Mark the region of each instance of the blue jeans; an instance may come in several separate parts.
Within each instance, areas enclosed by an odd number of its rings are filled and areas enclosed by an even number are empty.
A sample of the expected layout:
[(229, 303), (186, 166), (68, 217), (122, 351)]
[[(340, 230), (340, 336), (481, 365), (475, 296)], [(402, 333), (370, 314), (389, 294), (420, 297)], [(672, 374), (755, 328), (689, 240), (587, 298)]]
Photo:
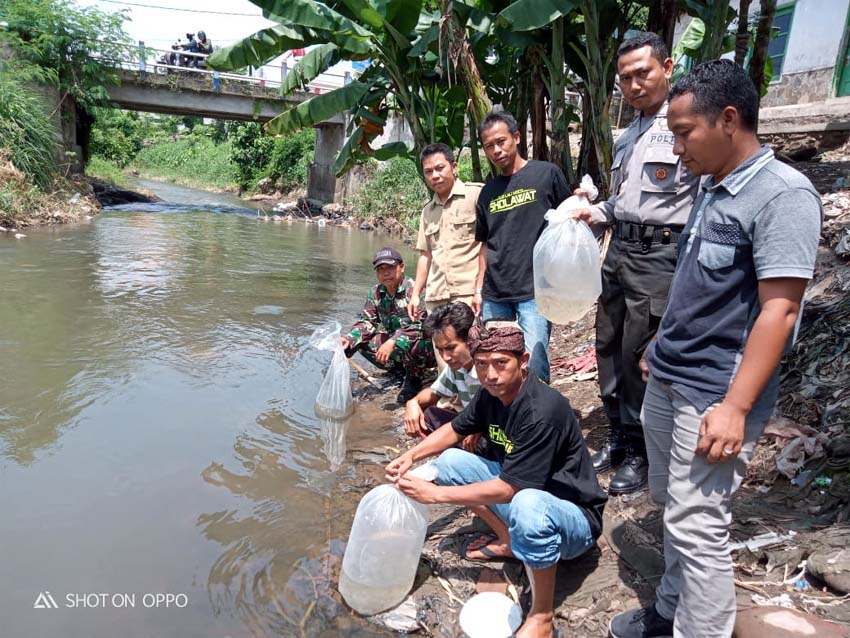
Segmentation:
[(494, 319), (517, 320), (524, 334), (526, 352), (531, 353), (529, 367), (543, 381), (549, 384), (550, 376), (548, 349), (551, 327), (550, 322), (541, 315), (535, 302), (533, 298), (529, 300), (516, 302), (501, 302), (483, 299), (481, 316), (483, 321)]
[[(595, 545), (587, 518), (578, 506), (568, 501), (560, 499), (545, 491), (536, 489), (523, 489), (516, 493), (510, 503), (490, 505), (490, 509), (508, 526), (513, 554), (532, 569), (543, 569), (556, 564), (559, 560), (576, 558)], [(460, 449), (452, 448), (443, 452), (437, 460), (438, 476), (436, 482), (440, 485), (465, 485), (499, 478), (501, 467), (498, 462), (485, 459)]]

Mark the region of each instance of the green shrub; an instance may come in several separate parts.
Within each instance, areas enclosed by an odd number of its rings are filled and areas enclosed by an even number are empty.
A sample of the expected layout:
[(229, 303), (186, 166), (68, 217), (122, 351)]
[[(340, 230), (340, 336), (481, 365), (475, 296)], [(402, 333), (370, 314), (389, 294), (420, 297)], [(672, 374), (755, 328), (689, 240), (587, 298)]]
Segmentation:
[(89, 160), (85, 169), (86, 174), (117, 185), (122, 187), (129, 182), (119, 166), (109, 160), (97, 155), (93, 155)]
[(274, 139), (268, 163), (263, 171), (264, 175), (270, 178), (276, 183), (280, 181), (285, 191), (305, 187), (307, 183), (308, 167), (314, 156), (315, 134), (314, 129), (304, 129), (293, 135)]
[(260, 124), (254, 123), (234, 123), (228, 133), (231, 151), (231, 159), (235, 168), (235, 176), (240, 189), (249, 189), (257, 180), (262, 173), (264, 168), (269, 162), (274, 144), (273, 138), (266, 136)]
[(375, 163), (371, 164), (372, 174), (370, 178), (348, 203), (352, 206), (358, 216), (388, 216), (396, 219), (412, 232), (417, 228), (419, 215), (430, 194), (418, 171), (415, 162), (408, 158), (394, 158), (379, 165)]
[(21, 170), (32, 182), (41, 188), (46, 188), (54, 177), (57, 146), (52, 125), (47, 115), (48, 109), (42, 97), (24, 84), (17, 81), (0, 66), (0, 143), (8, 150), (9, 158), (17, 169)]
[(159, 141), (143, 148), (133, 161), (133, 165), (148, 176), (162, 178), (195, 186), (222, 189), (232, 189), (236, 184), (235, 168), (231, 160), (231, 143), (215, 144), (210, 137), (189, 135), (173, 141), (169, 140)]

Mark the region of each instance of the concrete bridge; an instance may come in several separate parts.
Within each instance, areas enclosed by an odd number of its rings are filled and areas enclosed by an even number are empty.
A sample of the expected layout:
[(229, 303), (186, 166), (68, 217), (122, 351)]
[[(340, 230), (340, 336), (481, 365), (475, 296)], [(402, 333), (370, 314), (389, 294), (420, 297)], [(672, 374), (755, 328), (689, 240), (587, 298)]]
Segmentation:
[[(109, 87), (109, 95), (114, 104), (124, 109), (184, 116), (195, 116), (219, 119), (266, 122), (291, 106), (309, 99), (313, 94), (305, 92), (298, 92), (285, 98), (280, 98), (279, 89), (256, 81), (250, 83), (241, 78), (237, 80), (231, 75), (192, 69), (175, 70), (170, 66), (170, 73), (132, 70), (121, 70), (121, 85)], [(327, 124), (344, 124), (341, 115), (328, 120)]]
[[(111, 61), (120, 68), (121, 83), (108, 89), (111, 101), (120, 108), (145, 112), (265, 123), (293, 105), (301, 103), (314, 95), (336, 88), (333, 84), (317, 82), (308, 85), (309, 90), (281, 98), (279, 92), (280, 81), (167, 64), (148, 60), (151, 55), (173, 52), (146, 48), (140, 41), (138, 49), (128, 50), (128, 59)], [(308, 171), (307, 197), (325, 202), (333, 201), (341, 190), (331, 168), (344, 141), (344, 115), (340, 114), (316, 126), (314, 159)], [(180, 56), (202, 58), (206, 56), (188, 52), (180, 52)], [(279, 68), (281, 81), (286, 77), (287, 69), (285, 65)], [(347, 82), (347, 77), (339, 76), (336, 83)], [(130, 59), (138, 54), (137, 60)]]

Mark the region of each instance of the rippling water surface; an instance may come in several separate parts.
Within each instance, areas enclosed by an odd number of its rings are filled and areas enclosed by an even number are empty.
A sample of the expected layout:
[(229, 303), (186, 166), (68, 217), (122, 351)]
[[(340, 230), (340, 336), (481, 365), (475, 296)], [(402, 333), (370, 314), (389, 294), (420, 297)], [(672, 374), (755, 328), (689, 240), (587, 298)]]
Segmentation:
[[(175, 204), (104, 212), (86, 224), (28, 231), (26, 240), (0, 239), (0, 621), (4, 637), (368, 636), (378, 632), (333, 603), (326, 590), (357, 500), (350, 457), (337, 470), (339, 425), (323, 423), (313, 414), (313, 401), (329, 356), (307, 347), (307, 337), (317, 325), (334, 318), (350, 321), (373, 280), (370, 255), (388, 240), (355, 230), (311, 225), (265, 223), (226, 198), (170, 186), (161, 194)], [(390, 442), (386, 417), (359, 411), (345, 427), (349, 447), (366, 449)], [(157, 594), (186, 595), (187, 606), (152, 604)], [(48, 591), (59, 608), (33, 608), (38, 595)]]

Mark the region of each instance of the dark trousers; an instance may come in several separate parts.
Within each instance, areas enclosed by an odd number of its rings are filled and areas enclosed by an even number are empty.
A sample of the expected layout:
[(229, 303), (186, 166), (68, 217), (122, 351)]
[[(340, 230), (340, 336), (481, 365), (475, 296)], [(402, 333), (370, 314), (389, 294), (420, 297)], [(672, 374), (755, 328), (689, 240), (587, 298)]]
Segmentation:
[(611, 425), (612, 434), (642, 454), (646, 453), (640, 416), (645, 387), (639, 367), (641, 357), (658, 328), (665, 306), (677, 258), (676, 243), (652, 243), (646, 253), (642, 243), (615, 238), (611, 243), (602, 268), (602, 289), (596, 317), (596, 347), (601, 395), (604, 409)]

